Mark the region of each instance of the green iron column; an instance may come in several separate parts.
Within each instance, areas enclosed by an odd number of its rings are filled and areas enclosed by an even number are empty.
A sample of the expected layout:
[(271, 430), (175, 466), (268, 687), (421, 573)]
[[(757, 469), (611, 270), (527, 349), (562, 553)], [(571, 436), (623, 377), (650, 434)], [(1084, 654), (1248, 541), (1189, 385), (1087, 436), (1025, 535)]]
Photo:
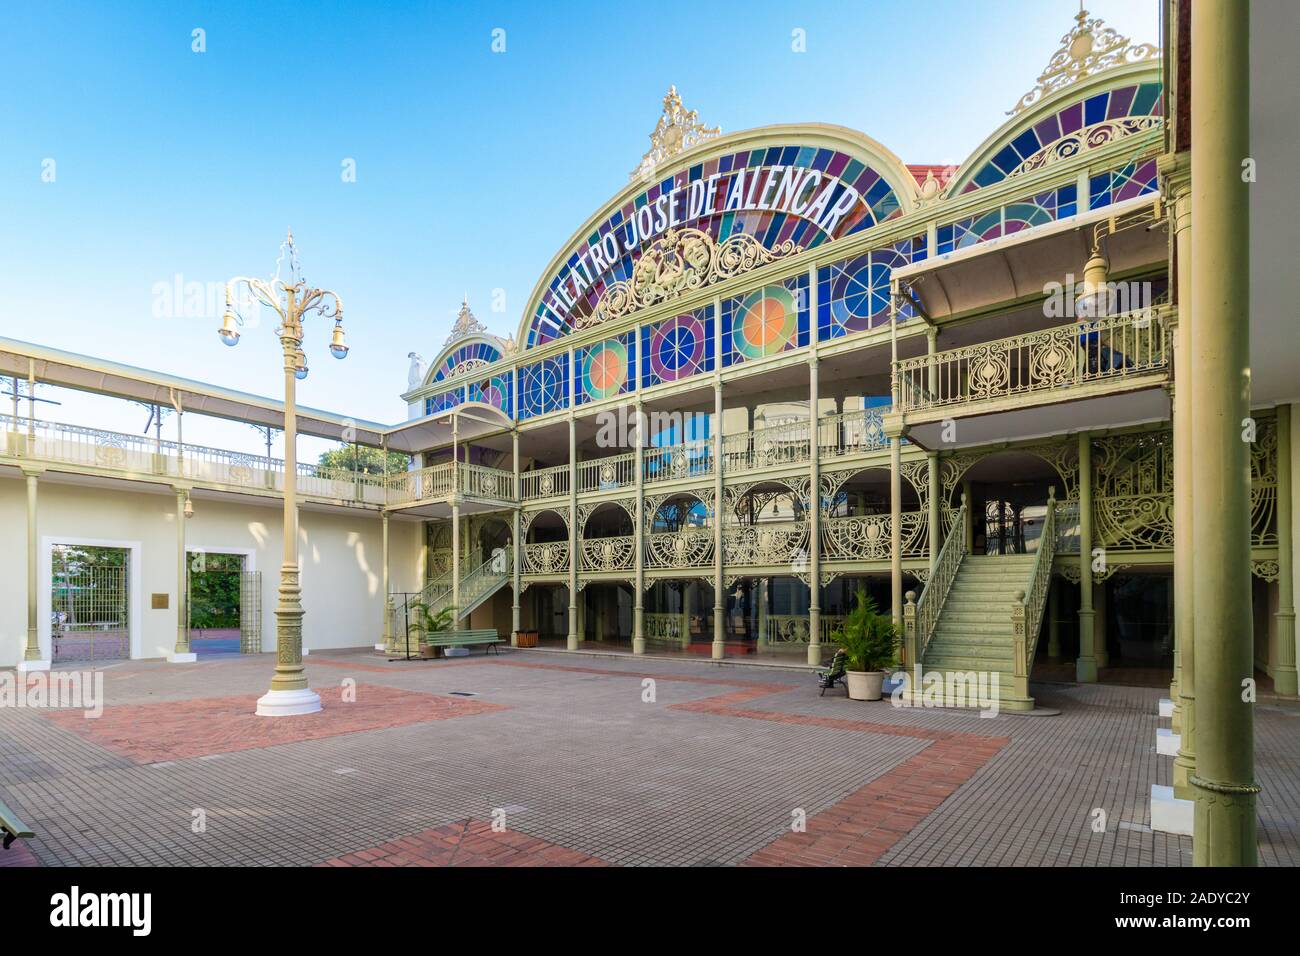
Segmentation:
[(512, 433), (513, 480), (514, 491), (513, 495), (515, 507), (512, 512), (511, 573), (512, 596), (511, 617), (511, 646), (518, 646), (518, 634), (521, 628), (521, 507), (522, 490), (520, 476), (519, 443), (519, 433), (516, 427)]
[(43, 470), (24, 466), (23, 470), (26, 486), (27, 623), (26, 632), (26, 644), (22, 660), (16, 668), (20, 671), (41, 671), (50, 669), (50, 661), (42, 659), (38, 631), (38, 569), (39, 565), (37, 500), (38, 492), (38, 479)]
[(814, 666), (821, 664), (821, 619), (820, 526), (821, 508), (819, 454), (819, 427), (818, 422), (819, 388), (818, 357), (814, 354), (809, 360), (809, 440), (810, 458), (808, 515), (809, 525), (808, 557), (809, 615), (809, 643), (807, 651), (807, 664)]
[(1245, 422), (1249, 415), (1249, 186), (1242, 179), (1242, 161), (1249, 156), (1249, 5), (1229, 0), (1198, 0), (1192, 8), (1192, 191), (1197, 223), (1192, 235), (1194, 323), (1192, 330), (1192, 423), (1196, 435), (1191, 508), (1198, 559), (1193, 567), (1196, 717), (1196, 770), (1189, 780), (1195, 795), (1194, 863), (1213, 866), (1256, 864), (1256, 785), (1254, 777), (1253, 703), (1244, 698), (1243, 683), (1253, 678), (1249, 454)]
[(714, 390), (713, 463), (715, 480), (713, 502), (714, 543), (714, 621), (711, 659), (720, 660), (725, 656), (725, 602), (723, 572), (723, 522), (725, 511), (723, 497), (723, 395), (721, 378), (719, 374), (714, 381)]
[(1092, 552), (1092, 470), (1090, 437), (1085, 433), (1080, 433), (1078, 438), (1079, 444), (1079, 539), (1080, 607), (1078, 612), (1079, 634), (1079, 655), (1076, 662), (1076, 679), (1080, 682), (1096, 682), (1098, 675), (1098, 664), (1095, 652), (1095, 628), (1093, 604)]
[(192, 654), (188, 629), (186, 522), (186, 503), (188, 492), (184, 487), (175, 487), (176, 506), (175, 517), (177, 528), (177, 631), (174, 651), (169, 660), (173, 663), (193, 662), (197, 658)]
[(636, 425), (634, 453), (635, 479), (634, 575), (633, 630), (633, 654), (644, 654), (646, 649), (644, 625), (644, 600), (645, 586), (644, 563), (644, 528), (645, 520), (644, 497), (644, 453), (646, 424), (642, 403), (638, 393), (635, 405)]
[[(580, 600), (578, 584), (579, 551), (580, 547), (577, 500), (578, 475), (576, 445), (576, 424), (572, 409), (572, 395), (568, 420), (569, 469), (569, 595), (567, 649), (571, 651), (578, 649), (580, 642), (578, 612)], [(570, 368), (572, 368), (572, 350), (570, 350)]]
[(1282, 405), (1277, 408), (1277, 515), (1279, 567), (1278, 590), (1278, 609), (1276, 615), (1277, 661), (1274, 673), (1275, 692), (1281, 695), (1293, 697), (1297, 695), (1296, 639), (1296, 616), (1294, 604), (1293, 553), (1293, 535), (1291, 437), (1292, 405)]

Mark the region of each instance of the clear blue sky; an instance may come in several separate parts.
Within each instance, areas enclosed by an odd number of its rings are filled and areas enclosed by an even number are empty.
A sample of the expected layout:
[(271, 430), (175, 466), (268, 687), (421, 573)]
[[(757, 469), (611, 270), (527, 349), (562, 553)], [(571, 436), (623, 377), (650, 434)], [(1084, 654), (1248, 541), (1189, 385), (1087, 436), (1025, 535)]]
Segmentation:
[[(776, 122), (827, 121), (863, 130), (909, 162), (958, 163), (1005, 119), (1005, 111), (1030, 88), (1079, 8), (1076, 0), (885, 0), (619, 3), (209, 2), (8, 3), (0, 36), (0, 334), (266, 394), (276, 394), (279, 356), (267, 323), (229, 350), (216, 339), (217, 315), (154, 317), (156, 283), (220, 283), (233, 274), (268, 275), (286, 227), (293, 226), (307, 278), (344, 296), (352, 355), (342, 363), (327, 357), (325, 325), (307, 329), (312, 374), (299, 391), (303, 403), (389, 423), (402, 420), (408, 350), (433, 359), (464, 294), (493, 332), (513, 334), (539, 272), (578, 225), (622, 186), (644, 152), (667, 85), (675, 82), (687, 106), (728, 132)], [(1158, 41), (1157, 0), (1093, 0), (1087, 8), (1136, 41)], [(145, 415), (99, 406), (104, 426), (139, 432)], [(216, 442), (219, 428), (189, 430), (186, 439)], [(491, 290), (506, 290), (506, 311), (490, 311)], [(45, 416), (70, 420), (81, 405), (73, 401)], [(793, 29), (806, 32), (807, 53), (791, 52)], [(341, 181), (343, 160), (355, 160), (357, 182)], [(205, 30), (206, 53), (191, 52), (195, 28)], [(495, 28), (505, 29), (506, 52), (491, 52)], [(54, 182), (42, 182), (43, 162), (54, 159)]]

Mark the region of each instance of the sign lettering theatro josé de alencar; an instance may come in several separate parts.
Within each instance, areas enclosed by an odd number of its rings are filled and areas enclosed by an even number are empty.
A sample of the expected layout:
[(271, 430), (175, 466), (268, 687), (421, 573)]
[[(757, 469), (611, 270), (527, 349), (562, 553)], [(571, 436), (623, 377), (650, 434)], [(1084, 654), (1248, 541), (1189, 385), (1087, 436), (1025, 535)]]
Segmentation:
[(789, 165), (741, 167), (725, 173), (721, 172), (663, 191), (655, 200), (641, 205), (618, 226), (590, 243), (583, 241), (573, 250), (541, 299), (543, 308), (551, 313), (558, 326), (567, 326), (569, 315), (578, 301), (621, 258), (640, 249), (667, 230), (728, 213), (762, 212), (792, 215), (809, 223), (828, 236), (835, 237), (837, 226), (864, 201), (855, 187), (820, 169)]

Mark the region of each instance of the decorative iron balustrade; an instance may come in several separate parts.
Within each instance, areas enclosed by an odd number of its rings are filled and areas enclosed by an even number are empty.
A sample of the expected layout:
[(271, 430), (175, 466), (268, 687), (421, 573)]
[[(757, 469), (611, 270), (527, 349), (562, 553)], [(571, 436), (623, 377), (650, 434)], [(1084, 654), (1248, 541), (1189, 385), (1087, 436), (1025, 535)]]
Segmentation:
[(461, 462), (455, 463), (459, 478), (459, 489), (465, 496), (491, 500), (512, 501), (516, 498), (512, 473), (499, 469)]
[(581, 557), (579, 568), (584, 571), (606, 571), (629, 570), (635, 567), (636, 540), (634, 535), (613, 536), (583, 539), (580, 543)]
[(523, 544), (521, 551), (521, 570), (526, 574), (552, 574), (569, 571), (569, 543), (565, 541)]
[(669, 446), (644, 448), (644, 478), (646, 485), (688, 478), (706, 477), (714, 473), (714, 453), (712, 441), (700, 440)]
[(820, 418), (818, 422), (818, 446), (820, 459), (825, 459), (887, 449), (890, 441), (884, 432), (882, 412), (877, 409), (866, 409)]
[[(820, 523), (821, 533), (821, 560), (889, 561), (892, 551), (892, 514), (887, 514), (823, 518)], [(900, 514), (902, 552), (905, 557), (923, 557), (928, 553), (927, 512), (911, 511)]]
[(541, 500), (568, 496), (570, 487), (570, 471), (568, 465), (560, 465), (521, 473), (520, 478), (522, 500)]
[[(771, 645), (805, 645), (809, 643), (810, 623), (808, 615), (786, 615), (768, 614), (760, 621), (759, 632), (759, 643)], [(831, 633), (843, 625), (844, 615), (821, 615), (819, 628), (820, 644), (832, 644)]]
[[(130, 476), (153, 476), (179, 478), (216, 485), (283, 493), (284, 461), (278, 458), (66, 424), (0, 415), (0, 427), (8, 433), (1, 449), (11, 456), (120, 472)], [(304, 495), (379, 505), (384, 503), (385, 476), (299, 462), (297, 469), (296, 491)]]
[(636, 485), (636, 452), (631, 452), (604, 458), (579, 462), (576, 467), (578, 478), (578, 493), (586, 493), (630, 487)]
[(723, 437), (724, 472), (742, 472), (775, 466), (801, 463), (809, 461), (809, 425), (807, 420), (798, 420)]
[(1031, 671), (1051, 581), (1056, 539), (1056, 505), (1054, 489), (1050, 489), (1044, 524), (1026, 590), (1012, 609), (1013, 639), (1015, 656), (1014, 665), (1018, 696), (1028, 696), (1027, 681)]
[(703, 528), (684, 528), (673, 532), (648, 533), (644, 536), (645, 548), (645, 567), (655, 569), (682, 569), (708, 567), (713, 563), (713, 530)]
[(658, 613), (644, 612), (643, 617), (643, 637), (648, 642), (680, 644), (683, 640), (685, 623), (684, 615), (680, 613)]
[(904, 609), (904, 622), (906, 667), (915, 667), (921, 662), (949, 590), (967, 552), (965, 528), (969, 505), (964, 496), (953, 526), (941, 547), (935, 564), (924, 587), (919, 601), (908, 600)]
[(754, 566), (790, 565), (793, 573), (801, 573), (807, 570), (810, 521), (792, 521), (788, 522), (766, 522), (754, 525), (723, 528), (723, 565), (728, 568)]
[(386, 483), (386, 500), (389, 505), (409, 505), (432, 499), (448, 498), (456, 488), (456, 477), (453, 462), (444, 462), (439, 464), (388, 476)]
[(956, 406), (1103, 381), (1115, 381), (1169, 369), (1170, 351), (1167, 306), (1088, 320), (975, 345), (897, 361), (893, 368), (893, 381), (901, 412)]

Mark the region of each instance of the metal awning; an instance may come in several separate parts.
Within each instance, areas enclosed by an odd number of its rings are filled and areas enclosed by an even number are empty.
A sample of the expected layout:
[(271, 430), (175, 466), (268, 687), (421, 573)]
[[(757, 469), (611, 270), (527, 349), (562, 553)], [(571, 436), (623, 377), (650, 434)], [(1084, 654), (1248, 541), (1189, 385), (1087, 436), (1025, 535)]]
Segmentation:
[[(1095, 224), (1143, 210), (1157, 203), (1157, 194), (1147, 194), (983, 242), (892, 270), (892, 278), (909, 288), (928, 316), (937, 321), (1045, 293), (1046, 283), (1063, 281), (1068, 274), (1081, 283), (1084, 265), (1090, 254)], [(1161, 220), (1153, 227), (1128, 229), (1106, 236), (1106, 251), (1111, 275), (1162, 262), (1168, 257), (1167, 236)]]

